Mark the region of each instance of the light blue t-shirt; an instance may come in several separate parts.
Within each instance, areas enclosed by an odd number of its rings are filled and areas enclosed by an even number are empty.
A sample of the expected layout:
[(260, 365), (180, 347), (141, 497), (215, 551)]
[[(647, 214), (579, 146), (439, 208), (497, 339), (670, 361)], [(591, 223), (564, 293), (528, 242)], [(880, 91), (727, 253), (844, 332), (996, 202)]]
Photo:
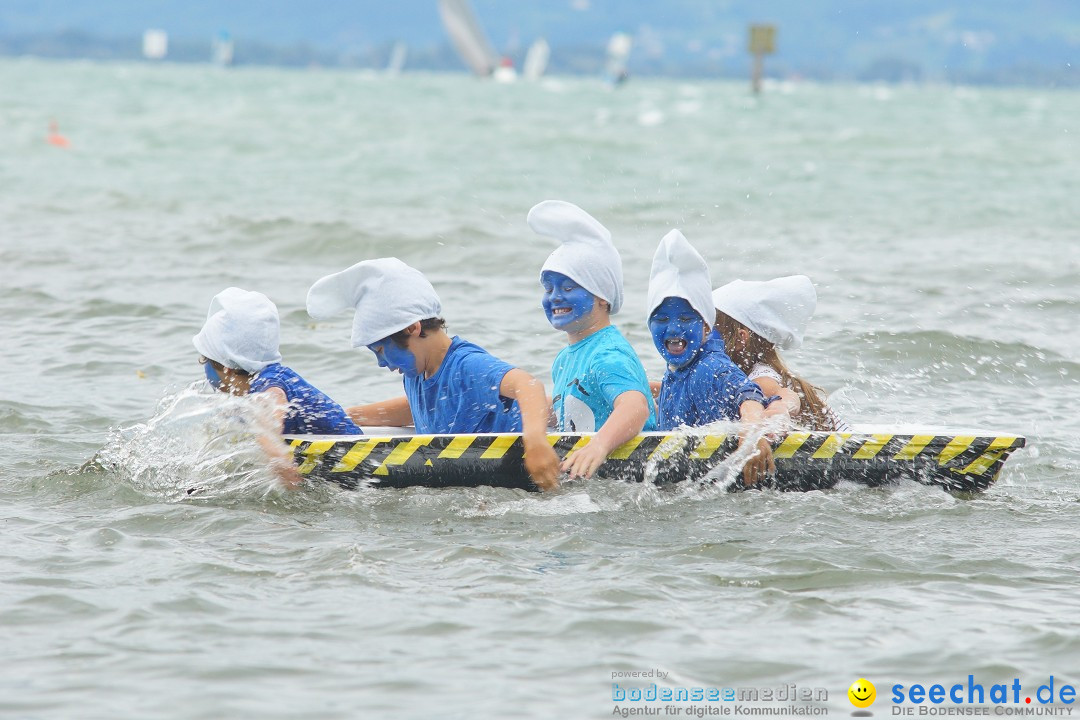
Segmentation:
[(404, 380), (404, 387), (417, 433), (429, 434), (521, 432), (522, 425), (520, 410), (516, 401), (501, 396), (499, 391), (503, 378), (514, 366), (496, 358), (480, 347), (455, 336), (439, 368), (430, 378), (408, 376)]
[(277, 362), (262, 369), (253, 377), (249, 386), (249, 393), (263, 392), (272, 387), (277, 387), (285, 393), (289, 405), (284, 420), (284, 434), (355, 435), (363, 433), (346, 414), (340, 405), (306, 381), (293, 370)]
[(745, 373), (730, 360), (725, 351), (722, 340), (716, 334), (711, 334), (696, 356), (687, 366), (674, 370), (669, 368), (663, 380), (659, 400), (659, 430), (670, 430), (683, 425), (695, 427), (722, 420), (739, 420), (741, 403), (750, 400), (766, 405), (766, 399), (758, 385), (748, 379)]
[(648, 402), (649, 416), (643, 430), (656, 430), (656, 412), (645, 371), (633, 348), (615, 326), (609, 326), (561, 350), (554, 361), (552, 369), (553, 387), (553, 405), (559, 431), (568, 432), (592, 432), (600, 429), (609, 418), (616, 398), (624, 392), (635, 391), (642, 393)]

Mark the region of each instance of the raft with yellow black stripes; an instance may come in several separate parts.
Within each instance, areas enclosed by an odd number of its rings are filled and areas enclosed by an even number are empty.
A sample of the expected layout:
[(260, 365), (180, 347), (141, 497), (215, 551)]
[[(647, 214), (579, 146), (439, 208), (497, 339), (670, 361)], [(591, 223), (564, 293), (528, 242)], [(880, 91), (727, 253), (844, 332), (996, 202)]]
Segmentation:
[[(957, 492), (982, 492), (994, 482), (1011, 453), (1025, 446), (1025, 437), (975, 431), (969, 432), (867, 428), (854, 432), (789, 432), (771, 440), (777, 472), (763, 485), (782, 490), (802, 491), (830, 488), (842, 480), (876, 486), (907, 479)], [(521, 436), (514, 434), (419, 435), (388, 428), (366, 428), (363, 436), (286, 436), (301, 475), (333, 482), (345, 488), (468, 487), (485, 486), (537, 490), (524, 469)], [(720, 481), (737, 490), (737, 469), (723, 466), (739, 445), (735, 434), (688, 434), (680, 432), (646, 432), (614, 450), (597, 473), (599, 477), (662, 484), (687, 481)], [(590, 442), (592, 433), (549, 435), (549, 441), (561, 459)]]

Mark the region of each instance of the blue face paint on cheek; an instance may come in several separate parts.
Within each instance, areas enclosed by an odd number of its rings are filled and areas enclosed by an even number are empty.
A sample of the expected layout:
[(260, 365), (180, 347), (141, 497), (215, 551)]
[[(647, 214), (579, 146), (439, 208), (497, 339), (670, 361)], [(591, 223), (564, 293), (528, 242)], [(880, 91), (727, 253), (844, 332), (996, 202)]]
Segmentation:
[(592, 311), (596, 297), (567, 276), (551, 271), (543, 271), (541, 278), (541, 283), (544, 291), (542, 305), (549, 323), (557, 330), (571, 331), (574, 325), (580, 321)]
[(704, 321), (684, 298), (668, 297), (660, 304), (650, 317), (649, 326), (656, 348), (669, 366), (677, 369), (683, 367), (696, 357), (704, 343)]
[(373, 352), (378, 360), (380, 367), (385, 367), (392, 371), (399, 371), (406, 376), (415, 377), (419, 375), (416, 365), (416, 359), (412, 352), (397, 345), (389, 338), (367, 346)]
[(217, 373), (213, 366), (208, 360), (203, 363), (205, 376), (212, 387), (216, 389), (220, 389), (221, 379)]

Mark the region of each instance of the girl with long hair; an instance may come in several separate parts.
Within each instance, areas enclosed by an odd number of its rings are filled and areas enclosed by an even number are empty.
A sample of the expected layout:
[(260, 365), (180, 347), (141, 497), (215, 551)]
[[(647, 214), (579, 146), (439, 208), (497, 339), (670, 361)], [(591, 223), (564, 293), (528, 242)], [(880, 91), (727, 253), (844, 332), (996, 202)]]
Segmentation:
[(816, 292), (810, 279), (802, 274), (765, 281), (750, 281), (736, 280), (714, 291), (713, 298), (716, 309), (715, 331), (722, 339), (727, 353), (733, 362), (745, 372), (749, 379), (757, 383), (767, 397), (779, 395), (788, 407), (789, 414), (798, 425), (812, 430), (827, 431), (845, 431), (851, 429), (828, 405), (821, 389), (791, 372), (781, 358), (779, 350), (797, 349), (801, 345), (806, 327), (816, 308)]

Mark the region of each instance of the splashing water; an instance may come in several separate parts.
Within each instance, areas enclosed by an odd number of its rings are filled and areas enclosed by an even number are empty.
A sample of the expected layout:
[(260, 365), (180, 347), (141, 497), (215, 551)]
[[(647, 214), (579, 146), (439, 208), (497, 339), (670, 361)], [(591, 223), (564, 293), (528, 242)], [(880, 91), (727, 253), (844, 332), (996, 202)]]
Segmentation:
[(277, 433), (269, 404), (258, 394), (240, 397), (208, 392), (206, 383), (200, 382), (162, 399), (153, 417), (146, 422), (114, 431), (101, 449), (87, 465), (85, 469), (100, 469), (115, 475), (122, 481), (143, 494), (173, 501), (188, 498), (242, 498), (265, 495), (278, 491), (281, 485), (268, 467), (268, 459), (258, 442), (259, 436)]
[[(749, 426), (744, 439), (737, 448), (708, 472), (701, 481), (702, 484), (731, 489), (733, 483), (742, 484), (742, 469), (747, 462), (758, 454), (757, 444), (763, 437), (781, 434), (792, 428), (792, 421), (786, 416), (778, 416), (767, 419), (759, 424)], [(730, 423), (719, 423), (727, 433), (737, 434), (742, 426)], [(718, 430), (714, 425), (696, 429), (698, 433), (717, 434)]]
[[(641, 507), (662, 502), (662, 498), (679, 499), (687, 498), (708, 499), (743, 487), (742, 471), (747, 462), (758, 454), (757, 443), (762, 437), (782, 433), (791, 428), (791, 421), (785, 417), (773, 417), (755, 425), (744, 426), (735, 422), (721, 421), (698, 427), (685, 427), (677, 429), (661, 444), (646, 463), (643, 483), (636, 489), (634, 501)], [(672, 492), (665, 489), (664, 476), (670, 471), (667, 467), (671, 457), (684, 456), (689, 444), (706, 436), (719, 436), (738, 437), (740, 432), (745, 429), (745, 437), (738, 447), (722, 459), (705, 475), (695, 482), (677, 482)]]

